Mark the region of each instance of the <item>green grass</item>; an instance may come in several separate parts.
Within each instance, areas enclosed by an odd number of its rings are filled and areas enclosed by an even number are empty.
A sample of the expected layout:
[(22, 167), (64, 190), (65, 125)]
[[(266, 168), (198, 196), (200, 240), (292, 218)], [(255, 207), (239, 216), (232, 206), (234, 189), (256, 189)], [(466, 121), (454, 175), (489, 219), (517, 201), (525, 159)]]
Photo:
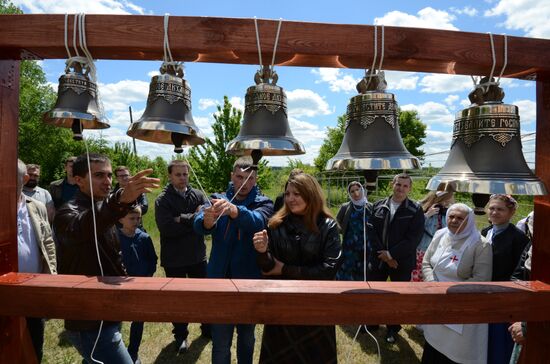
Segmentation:
[[(173, 344), (172, 327), (171, 323), (146, 323), (140, 350), (140, 358), (144, 364), (151, 363), (159, 364), (178, 363), (211, 363), (211, 342), (200, 337), (200, 324), (189, 324), (190, 334), (188, 338), (190, 346), (189, 352), (184, 355), (176, 356)], [(383, 327), (373, 333), (379, 343), (382, 355), (382, 363), (387, 364), (396, 363), (419, 363), (424, 341), (422, 334), (413, 326), (404, 326), (397, 343), (393, 345), (386, 344), (384, 340), (385, 328)], [(360, 334), (354, 343), (353, 338), (358, 326), (337, 326), (337, 343), (339, 362), (344, 363), (378, 363), (376, 344), (368, 334)], [(52, 319), (46, 322), (43, 363), (56, 364), (81, 363), (81, 359), (78, 353), (63, 337), (63, 320)], [(144, 226), (153, 239), (156, 251), (160, 255), (159, 233), (155, 223), (154, 214), (154, 201), (160, 191), (156, 191), (148, 196), (150, 204), (149, 211), (144, 217)], [(258, 362), (260, 349), (262, 331), (263, 325), (256, 325), (256, 346), (254, 356), (254, 362)], [(532, 204), (525, 203), (524, 208), (517, 213), (514, 221), (526, 215), (532, 208)], [(129, 322), (124, 322), (122, 330), (124, 341), (128, 345)], [(279, 187), (265, 191), (268, 196), (274, 199), (280, 191)], [(155, 276), (164, 278), (164, 270), (158, 265)], [(486, 226), (486, 217), (478, 217), (478, 227)], [(233, 344), (232, 351), (233, 362), (236, 362), (236, 348)], [(211, 241), (209, 237), (206, 242), (208, 255), (211, 247)], [(339, 208), (335, 206), (331, 209), (335, 214)]]

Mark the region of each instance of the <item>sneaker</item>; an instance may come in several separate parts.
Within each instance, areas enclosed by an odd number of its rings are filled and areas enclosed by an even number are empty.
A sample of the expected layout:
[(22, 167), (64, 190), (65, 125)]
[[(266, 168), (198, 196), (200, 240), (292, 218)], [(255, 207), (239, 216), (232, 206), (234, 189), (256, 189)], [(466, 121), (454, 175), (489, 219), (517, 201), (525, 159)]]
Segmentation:
[(177, 345), (177, 352), (179, 354), (177, 355), (186, 353), (188, 350), (188, 344), (186, 339), (182, 341), (181, 344)]

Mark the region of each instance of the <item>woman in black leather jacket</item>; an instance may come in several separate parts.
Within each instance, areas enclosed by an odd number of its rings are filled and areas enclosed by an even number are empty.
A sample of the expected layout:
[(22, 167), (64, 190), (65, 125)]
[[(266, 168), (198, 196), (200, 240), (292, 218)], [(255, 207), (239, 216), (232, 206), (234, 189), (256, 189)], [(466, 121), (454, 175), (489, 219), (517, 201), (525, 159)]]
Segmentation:
[[(317, 280), (333, 280), (339, 267), (341, 255), (341, 243), (337, 224), (325, 204), (325, 199), (318, 183), (312, 176), (304, 173), (297, 175), (288, 181), (285, 188), (284, 206), (268, 221), (268, 229), (255, 234), (253, 241), (258, 254), (257, 261), (264, 275), (274, 279)], [(260, 363), (337, 363), (335, 326), (264, 325)]]

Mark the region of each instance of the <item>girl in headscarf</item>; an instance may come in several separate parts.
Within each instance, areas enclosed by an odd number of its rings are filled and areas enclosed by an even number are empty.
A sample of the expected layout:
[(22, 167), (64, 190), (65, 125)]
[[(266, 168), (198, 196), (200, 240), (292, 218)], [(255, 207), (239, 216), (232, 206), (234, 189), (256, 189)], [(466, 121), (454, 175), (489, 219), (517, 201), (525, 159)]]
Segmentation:
[[(490, 245), (484, 240), (476, 229), (474, 211), (466, 205), (459, 202), (449, 207), (446, 216), (447, 227), (436, 231), (423, 259), (423, 273), (425, 281), (453, 282), (474, 281), (490, 281), (492, 269), (492, 254)], [(488, 331), (487, 324), (446, 324), (444, 325), (423, 325), (426, 342), (422, 359), (422, 363), (487, 363), (487, 349)]]
[(447, 191), (430, 191), (425, 198), (420, 201), (425, 216), (424, 233), (421, 241), (417, 248), (416, 256), (417, 260), (416, 268), (411, 273), (411, 281), (415, 282), (419, 282), (423, 281), (422, 272), (422, 263), (425, 252), (431, 242), (436, 231), (442, 228), (446, 227), (445, 215), (449, 206), (454, 203), (454, 194), (452, 190)]
[[(486, 236), (492, 247), (493, 255), (492, 281), (509, 281), (521, 258), (522, 254), (529, 242), (529, 238), (510, 221), (515, 214), (518, 205), (516, 200), (512, 196), (503, 194), (493, 194), (490, 198), (486, 208), (489, 220), (492, 224), (482, 230), (481, 235)], [(499, 363), (508, 363), (511, 356), (514, 344), (507, 330), (510, 323), (491, 323), (489, 327), (488, 362), (496, 364)]]
[(354, 181), (349, 184), (347, 189), (350, 200), (342, 205), (337, 215), (336, 219), (339, 225), (343, 238), (343, 242), (342, 246), (343, 252), (343, 262), (336, 276), (336, 280), (361, 281), (365, 279), (365, 266), (367, 246), (368, 242), (365, 228), (373, 206), (367, 200), (366, 191), (358, 181)]

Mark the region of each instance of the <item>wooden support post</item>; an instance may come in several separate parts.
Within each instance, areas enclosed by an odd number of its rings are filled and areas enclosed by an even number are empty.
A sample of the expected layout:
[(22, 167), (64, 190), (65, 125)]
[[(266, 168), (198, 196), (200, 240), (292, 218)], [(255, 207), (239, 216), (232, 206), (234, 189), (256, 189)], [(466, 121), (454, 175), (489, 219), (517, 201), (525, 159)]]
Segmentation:
[[(546, 185), (550, 187), (550, 74), (539, 74), (537, 78), (536, 97), (537, 108), (536, 137), (536, 174)], [(532, 272), (531, 279), (541, 280), (546, 283), (550, 282), (550, 245), (544, 238), (550, 236), (550, 199), (550, 195), (535, 197), (535, 203), (534, 236), (532, 262)], [(526, 347), (526, 363), (535, 363), (550, 357), (550, 322), (529, 322)]]
[[(18, 270), (17, 245), (16, 181), (17, 171), (17, 146), (19, 107), (19, 79), (20, 61), (0, 61), (0, 170), (2, 174), (2, 182), (0, 186), (0, 200), (3, 206), (0, 210), (0, 219), (2, 223), (0, 231), (0, 274)], [(36, 359), (27, 329), (24, 317), (13, 317), (0, 316), (0, 363), (36, 363)]]

